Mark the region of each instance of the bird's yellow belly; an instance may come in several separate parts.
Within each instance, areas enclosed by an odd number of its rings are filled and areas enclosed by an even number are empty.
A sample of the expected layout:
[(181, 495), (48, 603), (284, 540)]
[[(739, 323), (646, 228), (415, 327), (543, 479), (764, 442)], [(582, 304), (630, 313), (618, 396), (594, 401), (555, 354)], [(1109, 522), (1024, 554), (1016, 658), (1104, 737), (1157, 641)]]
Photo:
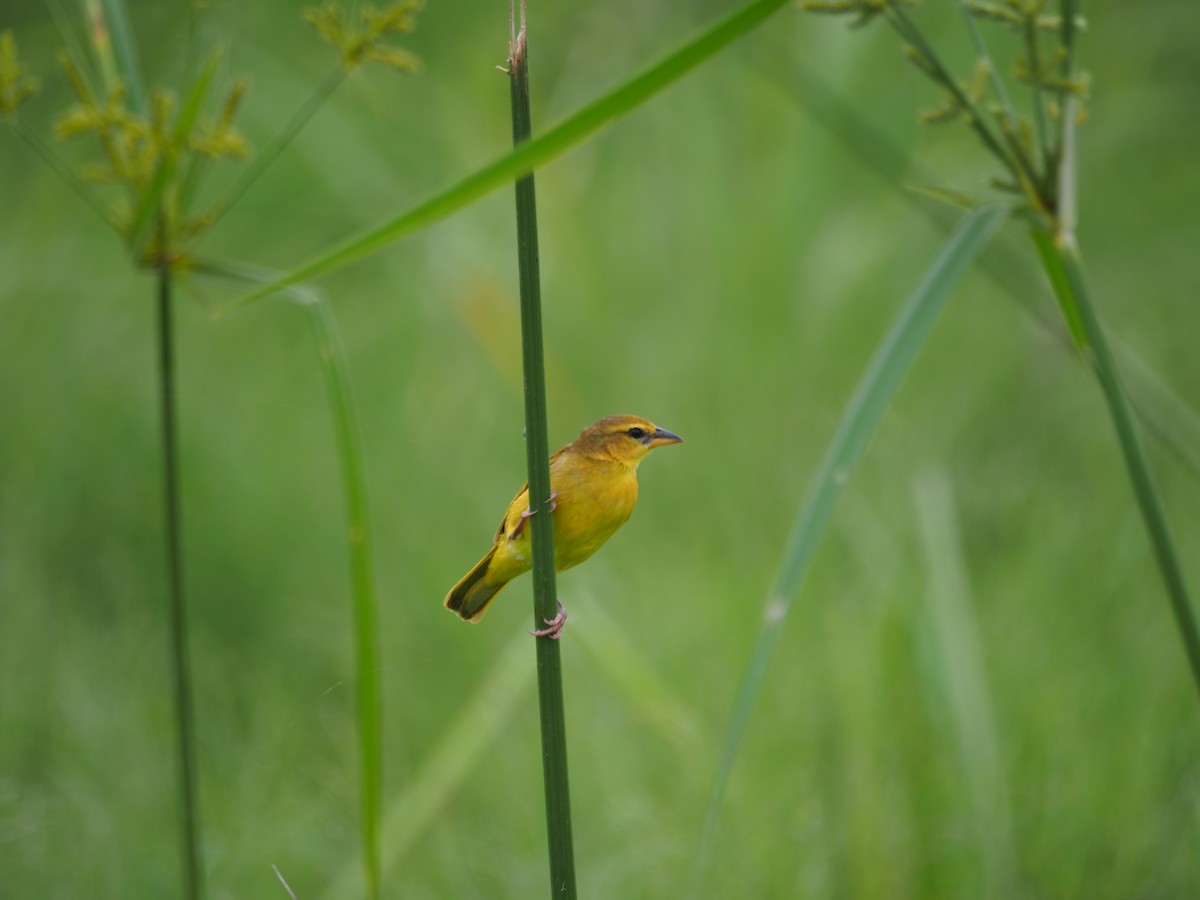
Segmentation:
[(586, 470), (571, 477), (552, 472), (552, 485), (556, 495), (556, 507), (553, 514), (556, 568), (561, 571), (583, 562), (599, 549), (630, 517), (637, 498), (636, 476), (632, 472), (590, 471)]
[[(555, 568), (559, 571), (578, 565), (596, 552), (629, 518), (637, 501), (637, 484), (635, 471), (609, 463), (576, 464), (568, 471), (551, 466), (551, 487), (556, 499), (552, 515), (555, 550)], [(488, 581), (500, 585), (530, 569), (532, 563), (531, 528), (517, 518), (525, 509), (510, 509), (507, 532), (499, 537), (495, 557), (488, 573)]]

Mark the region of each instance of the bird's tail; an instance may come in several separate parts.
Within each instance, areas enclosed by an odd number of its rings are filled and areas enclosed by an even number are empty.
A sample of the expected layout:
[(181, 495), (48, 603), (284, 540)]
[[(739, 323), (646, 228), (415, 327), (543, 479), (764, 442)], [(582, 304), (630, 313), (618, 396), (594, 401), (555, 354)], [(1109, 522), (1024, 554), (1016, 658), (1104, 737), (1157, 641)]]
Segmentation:
[(476, 622), (482, 617), (491, 601), (507, 582), (496, 585), (487, 583), (485, 579), (495, 552), (494, 546), (449, 592), (444, 601), (445, 607), (453, 611), (466, 621)]

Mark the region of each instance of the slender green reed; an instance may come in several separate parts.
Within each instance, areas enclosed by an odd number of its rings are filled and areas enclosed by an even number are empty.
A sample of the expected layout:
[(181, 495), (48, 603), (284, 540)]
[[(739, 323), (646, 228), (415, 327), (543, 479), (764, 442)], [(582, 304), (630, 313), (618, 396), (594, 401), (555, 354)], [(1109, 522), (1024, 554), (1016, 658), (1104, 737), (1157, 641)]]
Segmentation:
[[(196, 900), (204, 895), (200, 845), (192, 681), (188, 645), (187, 611), (184, 590), (176, 408), (176, 379), (173, 314), (173, 274), (169, 261), (164, 257), (157, 266), (158, 306), (159, 381), (162, 442), (167, 566), (168, 571), (170, 627), (170, 653), (172, 664), (174, 707), (176, 719), (182, 850), (184, 865), (184, 897)], [(165, 247), (165, 228), (160, 217), (160, 242)]]
[(380, 829), (382, 794), (382, 692), (378, 618), (362, 447), (348, 363), (335, 316), (328, 301), (319, 295), (314, 302), (304, 304), (315, 337), (335, 426), (346, 511), (353, 608), (357, 712), (359, 730), (361, 827), (363, 839), (363, 867), (368, 899), (377, 900), (381, 896)]
[[(535, 629), (556, 616), (558, 607), (555, 576), (544, 355), (542, 325), (535, 186), (532, 172), (515, 181), (518, 266), (519, 270), (529, 511), (542, 514), (531, 516)], [(544, 636), (536, 640), (536, 646), (551, 897), (573, 899), (576, 892), (560, 648), (559, 640)], [(508, 64), (511, 92), (513, 143), (517, 147), (528, 142), (532, 134), (530, 106), (525, 1), (521, 0), (519, 30), (514, 19), (510, 1), (510, 42)]]
[(1128, 474), (1184, 646), (1192, 678), (1200, 692), (1200, 630), (1188, 593), (1182, 567), (1157, 489), (1105, 334), (1087, 289), (1078, 252), (1069, 235), (1053, 235), (1035, 228), (1030, 233), (1044, 261), (1053, 287), (1064, 307), (1077, 311), (1086, 343), (1083, 352), (1100, 385), (1119, 444)]
[(700, 896), (715, 843), (719, 816), (728, 782), (752, 711), (783, 628), (835, 504), (884, 413), (930, 333), (951, 292), (1006, 217), (1006, 209), (983, 207), (966, 215), (896, 319), (876, 351), (840, 421), (818, 471), (810, 485), (786, 543), (781, 565), (764, 607), (760, 628), (737, 698), (711, 791), (699, 846), (692, 866), (690, 896)]

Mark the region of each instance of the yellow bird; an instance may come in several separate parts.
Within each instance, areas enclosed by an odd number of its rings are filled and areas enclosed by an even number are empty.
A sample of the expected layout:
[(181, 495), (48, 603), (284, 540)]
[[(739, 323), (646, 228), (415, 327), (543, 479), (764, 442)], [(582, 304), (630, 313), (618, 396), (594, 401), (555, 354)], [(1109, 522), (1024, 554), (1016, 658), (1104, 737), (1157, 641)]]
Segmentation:
[[(561, 572), (586, 560), (631, 516), (639, 493), (636, 472), (639, 462), (655, 447), (682, 442), (681, 438), (638, 416), (620, 415), (603, 418), (583, 430), (575, 440), (550, 455), (551, 508), (556, 570)], [(526, 520), (531, 516), (527, 483), (511, 502), (496, 533), (492, 548), (448, 593), (443, 604), (464, 619), (475, 623), (482, 617), (495, 595), (510, 581), (532, 567), (531, 539)], [(546, 623), (551, 627), (534, 634), (557, 638), (566, 615), (560, 606), (559, 617)]]

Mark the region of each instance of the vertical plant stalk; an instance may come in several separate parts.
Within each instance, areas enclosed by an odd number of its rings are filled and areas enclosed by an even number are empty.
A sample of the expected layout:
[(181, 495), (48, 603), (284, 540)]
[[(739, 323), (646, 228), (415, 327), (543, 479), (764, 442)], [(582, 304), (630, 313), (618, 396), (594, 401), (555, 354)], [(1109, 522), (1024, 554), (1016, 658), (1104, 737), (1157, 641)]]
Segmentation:
[[(1076, 97), (1070, 92), (1064, 98), (1058, 180), (1060, 195), (1053, 233), (1035, 226), (1030, 233), (1079, 349), (1097, 377), (1109, 411), (1131, 483), (1184, 646), (1193, 681), (1200, 692), (1200, 631), (1163, 506), (1104, 330), (1087, 289), (1075, 232), (1077, 222)], [(1076, 0), (1061, 0), (1063, 56), (1062, 71), (1068, 79), (1074, 78)]]
[(336, 431), (346, 508), (353, 604), (360, 761), (361, 820), (364, 878), (368, 900), (379, 900), (381, 888), (380, 833), (382, 791), (382, 697), (378, 639), (378, 622), (362, 451), (348, 365), (333, 311), (325, 297), (317, 296), (304, 303), (316, 339)]
[[(534, 612), (535, 628), (556, 615), (557, 605), (550, 495), (549, 455), (534, 176), (530, 173), (517, 179), (515, 187), (523, 359), (529, 510), (541, 513), (530, 518), (533, 561)], [(537, 665), (551, 892), (553, 898), (574, 898), (576, 894), (560, 650), (559, 641), (544, 637), (536, 640)], [(525, 2), (521, 0), (520, 31), (516, 30), (511, 2), (508, 71), (510, 81), (514, 146), (528, 141), (531, 135)]]
[(164, 483), (170, 622), (170, 652), (173, 668), (180, 798), (184, 867), (184, 896), (191, 900), (199, 900), (203, 895), (199, 840), (199, 816), (196, 780), (193, 697), (188, 649), (188, 634), (182, 570), (182, 550), (175, 383), (175, 361), (172, 299), (173, 277), (166, 249), (167, 236), (164, 221), (159, 217), (160, 258), (157, 266), (159, 367)]
[(1084, 341), (1080, 348), (1098, 380), (1110, 414), (1134, 493), (1166, 588), (1196, 687), (1200, 691), (1200, 630), (1187, 590), (1182, 568), (1144, 450), (1104, 332), (1087, 291), (1080, 259), (1071, 234), (1064, 233), (1054, 236), (1035, 228), (1032, 235), (1054, 290), (1064, 308), (1072, 310), (1079, 321)]

